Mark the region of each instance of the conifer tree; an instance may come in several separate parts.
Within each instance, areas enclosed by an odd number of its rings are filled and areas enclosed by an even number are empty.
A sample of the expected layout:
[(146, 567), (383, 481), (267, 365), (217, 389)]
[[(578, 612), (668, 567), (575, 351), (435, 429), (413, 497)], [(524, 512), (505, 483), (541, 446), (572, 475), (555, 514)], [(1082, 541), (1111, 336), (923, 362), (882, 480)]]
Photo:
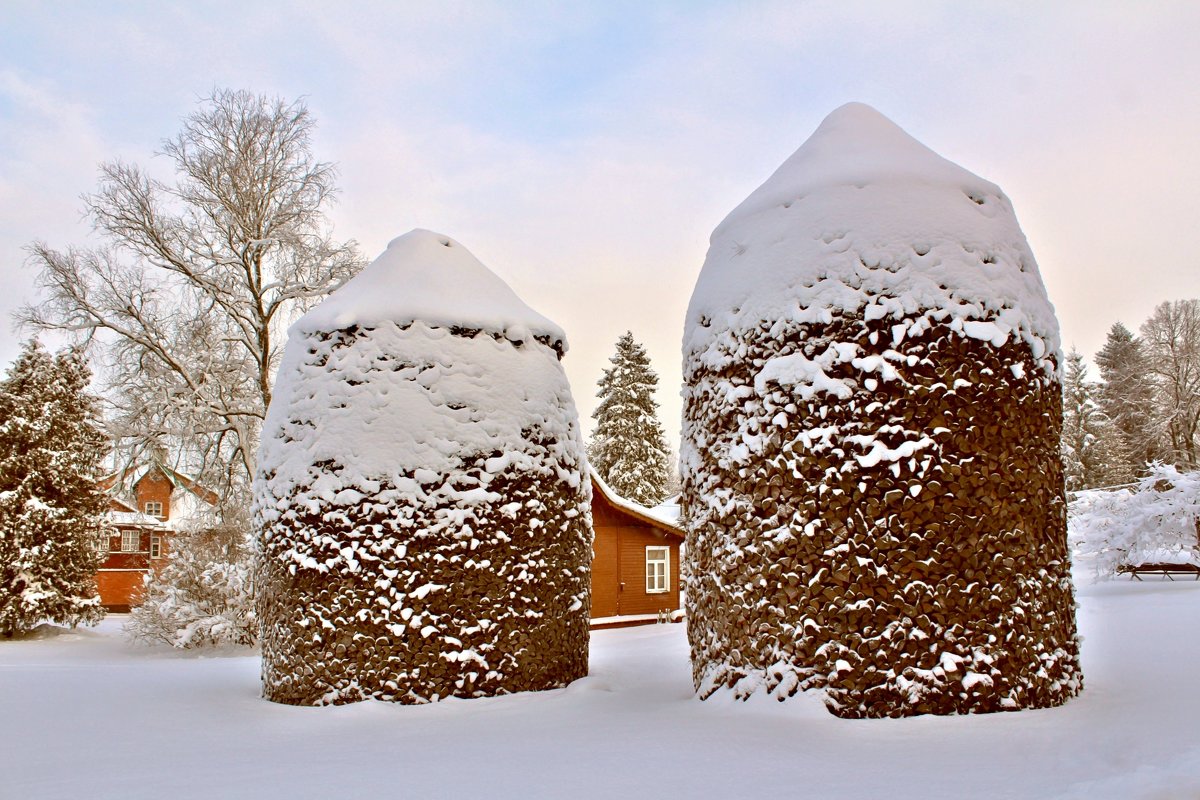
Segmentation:
[(663, 428), (657, 417), (658, 404), (652, 395), (659, 379), (650, 364), (645, 350), (628, 331), (618, 339), (614, 356), (610, 358), (611, 367), (606, 369), (598, 382), (600, 403), (592, 415), (597, 424), (589, 450), (591, 463), (603, 480), (622, 497), (644, 505), (655, 505), (667, 497), (670, 474), (670, 450), (666, 442)]
[(96, 483), (105, 450), (105, 439), (97, 424), (96, 400), (85, 392), (91, 375), (79, 351), (70, 349), (51, 357), (36, 341), (29, 341), (0, 385), (0, 636), (7, 638), (29, 631), (44, 619), (72, 626), (95, 622), (104, 616), (94, 579), (99, 562), (98, 546), (106, 497)]
[(1087, 379), (1087, 367), (1080, 353), (1073, 348), (1067, 356), (1063, 386), (1063, 429), (1061, 442), (1067, 490), (1077, 490), (1104, 485), (1108, 478), (1109, 467), (1107, 450), (1108, 422), (1096, 399), (1097, 386)]
[(1099, 395), (1100, 406), (1111, 423), (1109, 445), (1112, 455), (1111, 483), (1126, 483), (1146, 473), (1146, 465), (1158, 457), (1159, 449), (1151, 418), (1154, 396), (1153, 387), (1148, 377), (1148, 364), (1142, 342), (1118, 321), (1110, 328), (1105, 345), (1095, 357), (1103, 382)]

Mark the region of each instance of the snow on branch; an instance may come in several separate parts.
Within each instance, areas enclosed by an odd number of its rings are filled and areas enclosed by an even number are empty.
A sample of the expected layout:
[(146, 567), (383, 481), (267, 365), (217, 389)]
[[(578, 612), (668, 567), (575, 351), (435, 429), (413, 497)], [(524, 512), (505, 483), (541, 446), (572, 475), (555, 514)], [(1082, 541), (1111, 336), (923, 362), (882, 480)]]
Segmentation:
[(1113, 491), (1093, 490), (1080, 492), (1069, 508), (1069, 527), (1075, 556), (1092, 562), (1098, 579), (1112, 578), (1124, 567), (1145, 564), (1200, 564), (1200, 472), (1182, 472), (1170, 465), (1158, 463), (1132, 487)]

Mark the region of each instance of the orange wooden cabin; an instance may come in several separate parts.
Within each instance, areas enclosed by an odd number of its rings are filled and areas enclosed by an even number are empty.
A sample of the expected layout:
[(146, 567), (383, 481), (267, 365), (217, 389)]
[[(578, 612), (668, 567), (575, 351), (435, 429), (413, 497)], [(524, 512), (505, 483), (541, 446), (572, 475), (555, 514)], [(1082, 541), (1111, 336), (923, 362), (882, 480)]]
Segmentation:
[(681, 608), (680, 547), (685, 535), (676, 525), (649, 509), (620, 497), (592, 470), (592, 513), (594, 534), (592, 573), (592, 619), (600, 618), (613, 625), (653, 622), (664, 612), (677, 620)]

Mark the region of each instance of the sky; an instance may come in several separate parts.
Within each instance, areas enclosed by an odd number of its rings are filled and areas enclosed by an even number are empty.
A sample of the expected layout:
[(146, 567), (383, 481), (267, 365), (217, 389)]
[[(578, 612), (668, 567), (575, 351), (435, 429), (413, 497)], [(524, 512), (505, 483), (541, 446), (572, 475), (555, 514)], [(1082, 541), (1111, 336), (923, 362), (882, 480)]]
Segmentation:
[[(214, 87), (242, 89), (304, 101), (316, 119), (315, 154), (338, 165), (340, 194), (330, 214), (338, 238), (354, 239), (371, 259), (394, 237), (418, 226), (453, 236), (568, 334), (571, 348), (564, 362), (587, 430), (597, 382), (624, 330), (645, 345), (660, 379), (661, 418), (673, 442), (678, 442), (683, 317), (713, 228), (809, 136), (828, 112), (848, 101), (868, 102), (935, 151), (1005, 189), (1033, 249), (1068, 345), (1092, 358), (1117, 320), (1135, 331), (1159, 302), (1200, 296), (1200, 4), (1193, 2), (683, 2), (166, 2), (0, 1), (0, 238), (0, 317), (39, 297), (24, 247), (38, 239), (58, 248), (95, 244), (79, 197), (96, 188), (99, 163), (118, 158), (162, 168), (154, 154)], [(0, 365), (12, 362), (24, 333), (5, 327), (0, 338)]]

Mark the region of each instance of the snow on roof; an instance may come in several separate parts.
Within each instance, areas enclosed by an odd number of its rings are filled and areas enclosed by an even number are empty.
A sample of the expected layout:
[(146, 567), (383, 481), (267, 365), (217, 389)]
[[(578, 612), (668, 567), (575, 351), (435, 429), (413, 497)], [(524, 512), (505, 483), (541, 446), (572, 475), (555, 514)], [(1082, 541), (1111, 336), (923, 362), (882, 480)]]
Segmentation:
[(108, 511), (105, 516), (106, 520), (113, 525), (124, 525), (153, 528), (164, 528), (167, 526), (163, 522), (157, 518), (137, 511), (127, 512)]
[(869, 106), (851, 102), (829, 114), (812, 136), (716, 228), (686, 316), (685, 353), (703, 353), (724, 331), (751, 328), (765, 321), (828, 323), (832, 311), (861, 312), (869, 319), (891, 315), (901, 319), (926, 310), (970, 336), (1001, 345), (1013, 334), (1028, 342), (1036, 360), (1059, 350), (1059, 328), (1033, 255), (1001, 188), (942, 158)]
[(589, 464), (588, 471), (594, 485), (609, 503), (633, 515), (658, 527), (663, 528), (676, 535), (683, 537), (683, 533), (678, 524), (678, 514), (673, 519), (659, 512), (660, 506), (652, 509), (622, 497), (603, 480), (593, 467)]
[(561, 328), (526, 305), (504, 281), (480, 262), (475, 256), (451, 237), (418, 228), (391, 241), (385, 251), (357, 275), (297, 322), (295, 328), (304, 333), (336, 331), (354, 326), (370, 328), (382, 322), (408, 323), (418, 320), (433, 326), (475, 328), (502, 335), (518, 344), (530, 336), (547, 339), (565, 353), (567, 340)]
[(648, 509), (649, 513), (677, 527), (681, 527), (679, 523), (681, 514), (680, 501), (680, 495), (676, 494), (668, 498), (652, 508)]
[(106, 489), (106, 492), (110, 503), (120, 507), (121, 510), (127, 512), (136, 512), (137, 510), (136, 506), (128, 501), (114, 494), (112, 488)]

